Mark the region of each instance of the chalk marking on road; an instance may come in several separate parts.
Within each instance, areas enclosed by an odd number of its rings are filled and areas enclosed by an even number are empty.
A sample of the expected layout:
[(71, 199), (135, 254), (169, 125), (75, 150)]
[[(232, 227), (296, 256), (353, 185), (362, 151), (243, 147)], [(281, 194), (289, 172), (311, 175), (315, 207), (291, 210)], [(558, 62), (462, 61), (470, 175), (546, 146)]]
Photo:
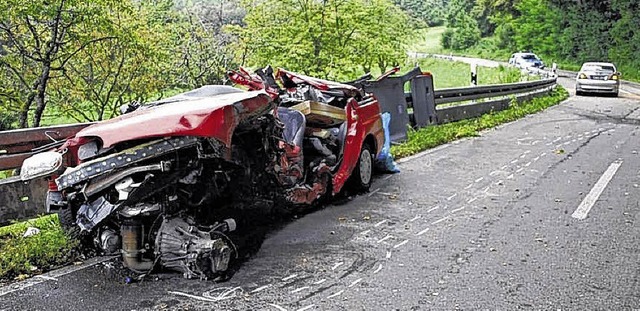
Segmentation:
[(519, 157), (522, 158), (522, 159), (526, 157), (526, 154), (524, 154)]
[(365, 230), (360, 233), (361, 235), (365, 235), (369, 233), (370, 232), (372, 231), (369, 229), (367, 230)]
[(409, 222), (413, 222), (421, 218), (422, 216), (420, 215), (418, 215), (414, 217), (411, 219), (407, 221)]
[(74, 266), (69, 266), (40, 275), (40, 278), (33, 278), (22, 281), (12, 284), (0, 287), (0, 297), (9, 294), (13, 292), (20, 291), (28, 288), (42, 283), (48, 281), (48, 279), (41, 277), (43, 276), (54, 278), (58, 278), (90, 267), (117, 257), (118, 256), (110, 256), (106, 257), (98, 257), (92, 258), (86, 261), (82, 264)]
[(532, 142), (531, 145), (534, 146), (542, 141), (538, 140), (536, 140)]
[(528, 162), (523, 166), (527, 167), (531, 165), (532, 164), (531, 160), (530, 162)]
[(507, 168), (508, 166), (509, 165), (505, 165), (503, 166), (499, 169), (503, 170)]
[(383, 238), (377, 241), (377, 243), (381, 243), (387, 240), (392, 238), (394, 236), (390, 235), (388, 235)]
[(472, 203), (478, 199), (478, 197), (474, 197), (470, 199), (466, 202), (469, 204)]
[(470, 184), (464, 188), (466, 190), (472, 187), (473, 187), (473, 183)]
[(316, 306), (314, 305), (316, 304), (311, 304), (313, 305), (306, 306), (295, 311), (305, 311), (310, 309)]
[(514, 160), (509, 163), (514, 164), (516, 163), (520, 160), (517, 159)]
[(33, 277), (40, 278), (47, 280), (56, 281), (57, 283), (58, 279), (53, 277), (42, 275), (37, 275)]
[(580, 141), (586, 138), (584, 137), (579, 137), (578, 140)]
[(339, 262), (335, 264), (334, 265), (331, 269), (332, 271), (336, 270), (336, 269), (344, 264), (344, 262)]
[(491, 186), (487, 186), (483, 191), (483, 193), (487, 193), (491, 188)]
[(283, 282), (285, 282), (295, 278), (299, 275), (297, 274), (294, 274), (290, 275), (282, 279)]
[(424, 229), (421, 231), (417, 233), (416, 232), (416, 236), (420, 236), (424, 234), (428, 231), (429, 231), (429, 228), (425, 228), (427, 229)]
[(255, 289), (250, 292), (251, 294), (256, 293), (269, 288), (273, 285), (272, 284), (268, 284), (263, 286), (262, 286)]
[(475, 183), (478, 183), (482, 181), (483, 179), (484, 181), (484, 177), (479, 177), (481, 178), (477, 178), (475, 181)]
[(314, 285), (318, 285), (323, 283), (327, 281), (328, 280), (324, 278), (320, 280), (313, 283)]
[(388, 220), (385, 219), (385, 220), (380, 221), (374, 225), (374, 227), (378, 227), (387, 222)]
[(290, 292), (293, 294), (294, 293), (298, 293), (298, 292), (311, 288), (308, 286), (303, 286), (305, 287), (301, 287), (296, 289)]
[(500, 185), (504, 183), (504, 181), (502, 180), (500, 180), (495, 183), (496, 185)]
[(572, 143), (569, 141), (566, 142), (562, 145), (568, 145)]
[(517, 171), (516, 169), (516, 173), (519, 173), (525, 169), (521, 167), (521, 169), (520, 167)]
[(427, 211), (427, 213), (429, 213), (440, 208), (439, 206), (436, 206), (432, 208)]
[(624, 161), (617, 160), (613, 162), (603, 174), (572, 215), (572, 217), (579, 220), (583, 220), (587, 217), (589, 212), (599, 198), (602, 193), (616, 173)]
[(378, 188), (372, 191), (367, 195), (370, 197), (382, 189), (380, 188)]
[(394, 249), (396, 249), (408, 243), (410, 241), (407, 239), (393, 246)]
[[(456, 212), (464, 210), (466, 207), (467, 206), (463, 206), (463, 207), (456, 209), (450, 211), (451, 214), (456, 213)], [(470, 201), (469, 203), (471, 203)]]
[(380, 271), (382, 270), (383, 266), (382, 264), (379, 264), (378, 268), (376, 270), (375, 269), (373, 273), (376, 274)]
[(268, 305), (273, 307), (280, 311), (287, 311), (287, 309), (276, 304), (270, 303), (268, 303)]
[(449, 201), (458, 195), (459, 194), (455, 193), (454, 194), (448, 197), (447, 196), (447, 201)]
[(513, 173), (508, 176), (507, 175), (507, 179), (513, 179), (514, 178), (514, 174)]
[(341, 290), (337, 292), (328, 296), (327, 295), (327, 299), (329, 299), (339, 296), (344, 293), (344, 290)]
[(451, 217), (447, 216), (443, 218), (442, 218), (431, 223), (431, 225), (434, 225), (444, 221), (450, 218)]
[(548, 153), (544, 152), (539, 156), (542, 157), (543, 157), (547, 155), (547, 154)]
[(180, 296), (182, 296), (190, 298), (197, 300), (209, 302), (217, 302), (216, 300), (203, 297), (186, 293), (175, 291), (167, 291), (168, 293)]
[(350, 288), (356, 285), (364, 279), (360, 278), (354, 281), (349, 285), (347, 286)]
[(544, 145), (549, 146), (550, 146), (554, 143), (551, 142), (549, 142)]
[(531, 150), (527, 150), (523, 152), (523, 156), (524, 155), (531, 153)]
[(489, 176), (493, 177), (495, 175), (499, 174), (500, 172), (499, 170), (495, 170), (495, 171), (490, 172)]
[(385, 258), (388, 259), (390, 259), (392, 254), (391, 251), (387, 251), (386, 254)]
[(385, 181), (395, 176), (393, 175), (391, 175), (384, 178)]
[(570, 142), (574, 143), (577, 142), (577, 139), (574, 139)]
[(533, 162), (537, 162), (540, 158), (540, 156), (536, 157), (533, 159)]
[(555, 143), (561, 140), (562, 138), (563, 137), (560, 137), (556, 138), (556, 139), (551, 142), (554, 143)]

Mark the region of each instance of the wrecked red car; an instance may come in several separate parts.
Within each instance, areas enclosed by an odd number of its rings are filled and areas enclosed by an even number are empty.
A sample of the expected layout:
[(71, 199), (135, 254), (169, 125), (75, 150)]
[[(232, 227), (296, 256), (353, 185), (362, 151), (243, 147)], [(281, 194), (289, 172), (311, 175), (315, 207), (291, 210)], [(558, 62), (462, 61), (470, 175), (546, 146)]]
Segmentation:
[(280, 70), (275, 73), (268, 67), (251, 74), (244, 70), (230, 73), (230, 79), (250, 90), (221, 85), (207, 86), (139, 107), (116, 118), (87, 127), (53, 151), (40, 153), (24, 161), (21, 171), (22, 180), (44, 177), (50, 178), (47, 205), (48, 210), (58, 212), (61, 223), (70, 234), (80, 238), (84, 245), (104, 254), (122, 254), (124, 266), (135, 271), (147, 272), (158, 266), (179, 271), (189, 278), (214, 278), (225, 272), (239, 252), (229, 234), (238, 226), (237, 217), (261, 209), (270, 209), (278, 206), (303, 207), (338, 194), (346, 187), (364, 191), (370, 186), (374, 160), (384, 142), (384, 138), (379, 105), (375, 98), (364, 92), (359, 81), (348, 84), (327, 81)]

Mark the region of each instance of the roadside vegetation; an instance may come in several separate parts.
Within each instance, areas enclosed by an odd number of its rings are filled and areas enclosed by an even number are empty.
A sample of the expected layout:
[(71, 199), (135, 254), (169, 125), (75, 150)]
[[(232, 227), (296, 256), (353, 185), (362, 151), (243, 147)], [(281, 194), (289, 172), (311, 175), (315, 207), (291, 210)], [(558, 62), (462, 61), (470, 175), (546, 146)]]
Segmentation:
[[(640, 30), (637, 26), (639, 22), (640, 10), (636, 0), (617, 0), (603, 1), (595, 0), (573, 1), (551, 0), (524, 0), (514, 1), (492, 0), (446, 0), (438, 10), (444, 14), (445, 18), (430, 18), (422, 15), (410, 14), (424, 23), (435, 27), (430, 28), (423, 42), (412, 45), (417, 52), (453, 54), (478, 57), (506, 61), (512, 53), (520, 51), (532, 51), (542, 57), (546, 64), (557, 63), (561, 69), (577, 71), (582, 63), (588, 61), (613, 61), (622, 73), (624, 79), (640, 81)], [(421, 0), (402, 0), (404, 9), (410, 12), (415, 9)]]

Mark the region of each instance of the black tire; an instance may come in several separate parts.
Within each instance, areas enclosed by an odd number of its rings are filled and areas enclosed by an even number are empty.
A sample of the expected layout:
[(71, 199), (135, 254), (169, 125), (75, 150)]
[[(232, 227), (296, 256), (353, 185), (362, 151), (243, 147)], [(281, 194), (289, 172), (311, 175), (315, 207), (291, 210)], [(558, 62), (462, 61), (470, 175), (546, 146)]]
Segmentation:
[(350, 177), (350, 183), (352, 189), (358, 192), (364, 192), (368, 191), (371, 185), (373, 174), (373, 165), (374, 155), (371, 146), (365, 143), (362, 147), (360, 153), (357, 164), (352, 173)]
[(81, 234), (80, 229), (76, 223), (76, 218), (71, 208), (60, 208), (57, 212), (60, 224), (63, 230), (69, 238), (78, 240), (81, 238)]

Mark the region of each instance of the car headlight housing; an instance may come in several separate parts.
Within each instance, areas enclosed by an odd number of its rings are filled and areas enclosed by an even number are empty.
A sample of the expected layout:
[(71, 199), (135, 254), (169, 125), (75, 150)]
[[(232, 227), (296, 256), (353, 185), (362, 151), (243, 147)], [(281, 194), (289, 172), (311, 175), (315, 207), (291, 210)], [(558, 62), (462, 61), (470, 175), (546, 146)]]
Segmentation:
[(62, 165), (62, 154), (57, 152), (44, 152), (32, 156), (24, 160), (21, 168), (20, 175), (21, 180), (25, 181), (33, 179), (39, 177), (43, 177), (55, 173)]
[(83, 161), (91, 158), (97, 155), (99, 151), (98, 142), (94, 140), (82, 145), (78, 148), (77, 155), (79, 160)]
[(578, 79), (587, 79), (587, 75), (583, 73), (581, 73), (578, 75)]
[(617, 74), (613, 74), (608, 78), (611, 80), (619, 80), (619, 76)]

